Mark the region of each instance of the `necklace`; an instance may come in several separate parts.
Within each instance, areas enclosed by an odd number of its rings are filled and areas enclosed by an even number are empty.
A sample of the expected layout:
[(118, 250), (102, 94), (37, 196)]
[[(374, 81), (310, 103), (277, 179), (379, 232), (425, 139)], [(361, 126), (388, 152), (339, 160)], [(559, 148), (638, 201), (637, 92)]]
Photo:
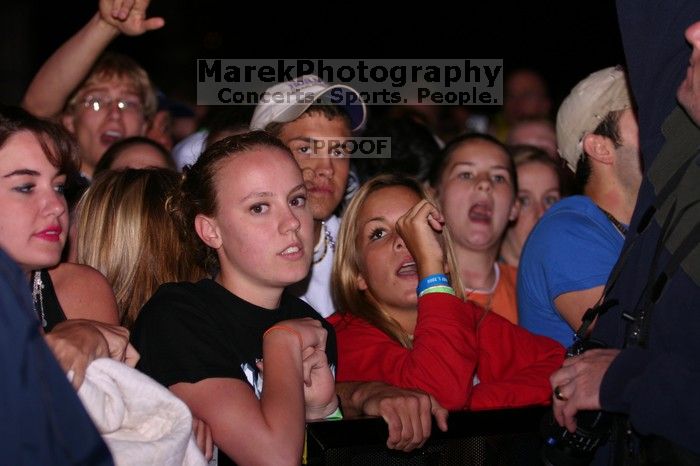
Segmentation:
[(465, 291), (468, 293), (472, 293), (475, 292), (485, 294), (493, 294), (499, 282), (500, 278), (500, 269), (497, 262), (494, 262), (493, 266), (494, 276), (494, 280), (490, 288), (485, 289), (481, 289), (465, 287)]
[(45, 316), (43, 301), (43, 295), (42, 290), (44, 289), (44, 285), (41, 276), (41, 271), (38, 270), (33, 272), (32, 288), (33, 308), (35, 312), (40, 319), (43, 328), (47, 327), (47, 322)]
[(335, 252), (335, 241), (325, 223), (325, 221), (322, 221), (321, 224), (322, 231), (321, 238), (323, 242), (323, 251), (318, 258), (318, 251), (315, 247), (314, 252), (313, 264), (317, 264), (323, 260), (328, 252), (329, 246), (332, 251)]
[(607, 211), (599, 206), (598, 207), (610, 221), (613, 225), (620, 233), (623, 237), (626, 237), (628, 231), (628, 227), (627, 227), (618, 220), (611, 214)]
[[(500, 280), (500, 269), (497, 262), (494, 262), (493, 269), (494, 269), (495, 279), (492, 285), (489, 289), (478, 289), (465, 287), (466, 299), (479, 305), (488, 311), (491, 310), (494, 294)], [(485, 296), (485, 298), (479, 300), (479, 296)]]

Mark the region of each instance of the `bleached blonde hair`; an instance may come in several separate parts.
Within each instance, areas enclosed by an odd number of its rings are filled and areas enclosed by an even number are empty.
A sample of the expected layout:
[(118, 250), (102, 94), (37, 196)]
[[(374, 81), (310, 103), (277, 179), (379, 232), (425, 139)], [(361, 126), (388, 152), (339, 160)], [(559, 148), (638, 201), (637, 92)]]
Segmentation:
[[(331, 286), (336, 308), (340, 314), (346, 313), (354, 315), (367, 321), (407, 348), (412, 348), (411, 339), (398, 322), (382, 309), (382, 304), (378, 302), (366, 291), (359, 290), (357, 284), (362, 268), (361, 259), (357, 246), (360, 230), (358, 222), (360, 211), (370, 195), (382, 189), (392, 187), (405, 187), (416, 193), (422, 199), (426, 199), (437, 206), (437, 203), (426, 189), (416, 179), (401, 175), (379, 175), (368, 180), (357, 192), (344, 213), (337, 242), (332, 271)], [(452, 285), (459, 298), (464, 300), (462, 280), (459, 276), (450, 230), (445, 226), (443, 233), (445, 251), (449, 270), (456, 272), (451, 274)]]
[(177, 187), (179, 177), (177, 173), (164, 169), (130, 170), (120, 171), (106, 171), (98, 175), (79, 201), (76, 211), (78, 220), (76, 245), (78, 262), (95, 268), (105, 276), (115, 292), (122, 325), (129, 327), (133, 324), (141, 308), (162, 283), (181, 281), (193, 281), (206, 277), (204, 270), (196, 261), (192, 252), (183, 243), (175, 223), (166, 210), (165, 203), (171, 191)]

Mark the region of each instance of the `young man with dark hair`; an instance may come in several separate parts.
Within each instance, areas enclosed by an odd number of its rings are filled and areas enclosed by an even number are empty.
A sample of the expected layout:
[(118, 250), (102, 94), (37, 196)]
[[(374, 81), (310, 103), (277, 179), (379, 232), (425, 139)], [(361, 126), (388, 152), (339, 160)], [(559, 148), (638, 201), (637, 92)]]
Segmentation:
[(270, 96), (283, 95), (283, 99), (268, 98), (256, 107), (251, 122), (251, 130), (263, 129), (277, 137), (289, 147), (302, 171), (307, 189), (308, 200), (313, 214), (315, 246), (312, 267), (308, 277), (303, 281), (291, 287), (292, 292), (307, 302), (325, 318), (335, 311), (330, 291), (330, 277), (334, 251), (340, 220), (334, 213), (340, 205), (345, 195), (350, 168), (350, 159), (330, 141), (342, 141), (351, 137), (353, 133), (363, 127), (366, 119), (366, 107), (360, 95), (352, 88), (342, 85), (329, 85), (313, 75), (306, 75), (297, 80), (276, 84), (267, 90)]
[(600, 299), (604, 285), (622, 247), (635, 203), (641, 175), (636, 118), (632, 110), (624, 72), (618, 68), (607, 68), (592, 74), (577, 84), (561, 105), (557, 119), (558, 146), (562, 157), (578, 176), (585, 170), (583, 195), (564, 198), (547, 211), (533, 229), (522, 251), (517, 282), (520, 323), (531, 332), (554, 338), (566, 347), (572, 344), (574, 332), (580, 325), (583, 313)]

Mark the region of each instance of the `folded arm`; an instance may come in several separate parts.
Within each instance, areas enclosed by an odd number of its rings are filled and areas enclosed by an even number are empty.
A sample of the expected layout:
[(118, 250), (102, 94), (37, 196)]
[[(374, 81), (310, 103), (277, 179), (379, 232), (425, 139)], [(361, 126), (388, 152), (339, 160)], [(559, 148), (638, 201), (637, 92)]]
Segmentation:
[(550, 375), (562, 366), (565, 349), (555, 341), (543, 336), (537, 336), (511, 323), (497, 315), (489, 312), (481, 323), (478, 331), (479, 357), (477, 373), (480, 383), (474, 387), (469, 404), (469, 409), (489, 409), (544, 404), (548, 404), (551, 399)]
[(338, 339), (339, 369), (337, 381), (381, 381), (398, 387), (422, 390), (434, 396), (441, 405), (448, 409), (463, 409), (468, 399), (476, 363), (475, 308), (446, 293), (433, 293), (420, 298), (417, 323), (414, 331), (413, 349), (405, 348), (375, 327), (356, 318), (347, 325), (341, 323), (336, 326), (336, 334)]

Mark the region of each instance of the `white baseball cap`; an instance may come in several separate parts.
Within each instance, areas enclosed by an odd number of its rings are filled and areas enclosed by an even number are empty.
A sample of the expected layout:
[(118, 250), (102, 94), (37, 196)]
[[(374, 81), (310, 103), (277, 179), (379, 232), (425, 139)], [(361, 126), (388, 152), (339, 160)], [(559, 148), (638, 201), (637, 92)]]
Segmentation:
[(328, 85), (316, 75), (305, 75), (295, 80), (279, 83), (267, 89), (262, 99), (256, 107), (250, 125), (250, 130), (264, 130), (270, 123), (284, 123), (293, 121), (303, 114), (310, 106), (316, 103), (325, 103), (343, 107), (350, 118), (351, 130), (355, 131), (364, 126), (367, 114), (366, 107), (361, 95), (354, 89), (346, 85), (338, 84)]
[(595, 130), (602, 121), (610, 112), (622, 110), (632, 107), (624, 70), (620, 67), (609, 67), (591, 74), (576, 85), (562, 103), (557, 114), (556, 128), (558, 151), (571, 169), (575, 172), (578, 161), (583, 151), (582, 142), (585, 135)]

